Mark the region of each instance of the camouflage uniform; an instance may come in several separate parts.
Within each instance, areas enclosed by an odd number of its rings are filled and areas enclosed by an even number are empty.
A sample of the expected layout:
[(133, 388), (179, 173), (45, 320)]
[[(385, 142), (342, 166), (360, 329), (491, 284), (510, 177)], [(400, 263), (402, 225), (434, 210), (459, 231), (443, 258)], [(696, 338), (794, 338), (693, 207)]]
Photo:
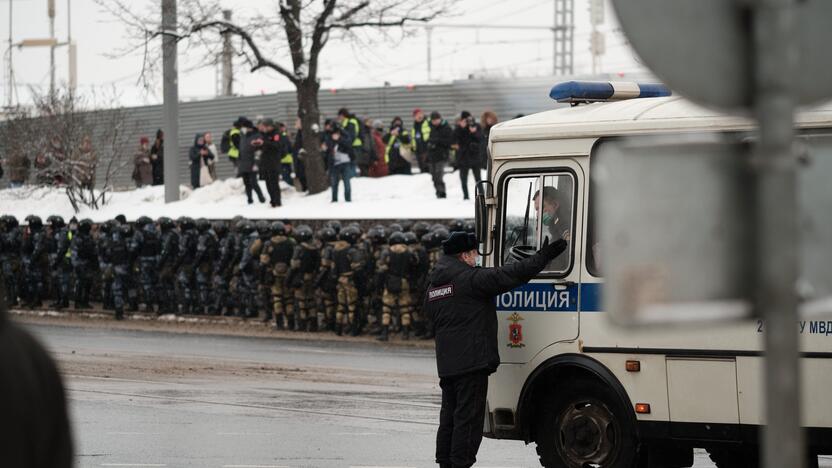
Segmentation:
[(44, 230), (40, 217), (30, 215), (27, 219), (28, 223), (28, 235), (25, 235), (22, 244), (21, 253), (26, 289), (26, 305), (30, 307), (38, 307), (42, 305), (42, 298), (45, 291), (44, 279), (46, 276), (48, 264), (47, 251), (47, 234)]
[(97, 241), (97, 248), (99, 259), (100, 282), (102, 303), (104, 308), (110, 310), (114, 308), (113, 290), (112, 287), (114, 274), (112, 265), (111, 252), (112, 234), (119, 227), (117, 222), (113, 221), (108, 221), (100, 226)]
[(334, 262), (334, 273), (338, 282), (337, 289), (338, 307), (336, 315), (336, 331), (339, 335), (343, 334), (345, 326), (348, 326), (353, 335), (357, 335), (359, 331), (359, 322), (356, 316), (356, 308), (358, 300), (358, 293), (354, 279), (355, 273), (363, 267), (365, 260), (355, 245), (360, 234), (357, 230), (348, 227), (343, 230), (334, 246), (333, 258)]
[(48, 256), (50, 269), (52, 297), (56, 300), (49, 306), (60, 309), (68, 307), (69, 297), (71, 293), (72, 279), (72, 266), (70, 260), (70, 243), (72, 238), (72, 234), (65, 224), (63, 219), (59, 216), (50, 216), (48, 220), (50, 224), (50, 235), (47, 244)]
[(298, 243), (294, 250), (291, 262), (291, 268), (289, 280), (297, 306), (298, 315), (294, 330), (313, 330), (313, 317), (317, 327), (317, 314), (313, 315), (309, 309), (315, 304), (315, 296), (314, 292), (316, 275), (320, 267), (321, 257), (320, 253), (321, 247), (320, 243), (314, 238), (312, 230), (309, 226), (303, 225), (295, 229), (295, 238)]
[(198, 242), (198, 234), (195, 229), (195, 225), (193, 220), (189, 218), (182, 218), (179, 223), (181, 232), (179, 242), (177, 284), (179, 288), (179, 298), (180, 312), (183, 314), (190, 314), (196, 310), (198, 302), (198, 298), (195, 288), (195, 271)]
[(158, 281), (158, 265), (161, 248), (161, 244), (158, 232), (155, 225), (151, 219), (143, 216), (137, 220), (137, 229), (133, 236), (131, 249), (138, 257), (139, 274), (143, 300), (147, 312), (154, 312), (154, 305), (158, 304), (157, 290), (156, 289)]
[(122, 225), (113, 229), (110, 236), (111, 240), (109, 244), (110, 254), (110, 259), (112, 263), (113, 275), (112, 292), (113, 290), (113, 301), (115, 312), (115, 317), (118, 321), (123, 319), (124, 308), (128, 292), (127, 290), (130, 279), (132, 263), (131, 254), (129, 250), (129, 244), (131, 236), (131, 231), (128, 225)]
[(196, 282), (199, 295), (198, 300), (197, 313), (201, 314), (205, 312), (206, 305), (209, 314), (213, 315), (217, 313), (214, 300), (211, 296), (211, 291), (212, 277), (214, 269), (214, 264), (218, 255), (218, 243), (215, 232), (211, 228), (209, 220), (201, 219), (197, 221), (197, 229), (199, 233), (197, 243), (196, 262)]
[(418, 264), (418, 258), (410, 251), (405, 243), (405, 236), (400, 233), (394, 233), (389, 240), (390, 247), (384, 253), (379, 263), (379, 270), (384, 276), (383, 312), (382, 319), (382, 331), (379, 339), (385, 342), (388, 338), (389, 330), (393, 317), (401, 326), (403, 339), (409, 339), (412, 308), (411, 283), (413, 272)]
[(0, 266), (2, 273), (2, 277), (5, 288), (6, 302), (9, 306), (15, 306), (18, 302), (18, 297), (20, 277), (20, 258), (19, 256), (21, 248), (20, 230), (16, 218), (10, 215), (5, 215), (0, 218), (0, 231)]
[(368, 276), (370, 280), (368, 287), (369, 293), (367, 315), (367, 320), (371, 334), (377, 334), (381, 333), (381, 327), (382, 311), (383, 305), (382, 300), (384, 288), (383, 275), (378, 269), (379, 262), (385, 250), (387, 249), (385, 231), (383, 226), (375, 226), (368, 231), (368, 239), (371, 243), (371, 251), (368, 259), (372, 269)]
[(411, 287), (412, 320), (416, 336), (420, 336), (424, 335), (425, 329), (425, 321), (422, 312), (422, 298), (424, 297), (430, 265), (429, 260), (429, 254), (423, 245), (419, 243), (418, 235), (414, 232), (409, 232), (405, 234), (405, 241), (410, 251), (416, 258), (417, 262), (412, 272)]
[(271, 270), (261, 266), (260, 261), (263, 248), (270, 237), (270, 225), (264, 220), (256, 222), (256, 228), (260, 239), (259, 249), (256, 253), (254, 259), (256, 264), (257, 276), (257, 307), (264, 312), (263, 322), (271, 321), (273, 316), (273, 308), (272, 295), (273, 279)]
[(77, 234), (72, 237), (70, 249), (71, 253), (71, 265), (75, 272), (76, 283), (74, 303), (76, 309), (83, 308), (90, 308), (90, 298), (92, 283), (93, 270), (98, 258), (96, 243), (91, 234), (92, 221), (88, 219), (83, 219), (79, 224)]
[(260, 250), (262, 249), (262, 242), (257, 231), (252, 229), (248, 230), (248, 234), (244, 233), (244, 247), (241, 253), (239, 268), (241, 275), (241, 280), (238, 285), (240, 297), (240, 304), (242, 315), (247, 318), (252, 318), (258, 316), (258, 267)]
[(271, 225), (271, 236), (264, 245), (260, 257), (261, 268), (270, 272), (272, 284), (271, 290), (274, 320), (276, 329), (282, 329), (287, 325), (286, 318), (294, 316), (294, 308), (287, 281), (290, 265), (296, 244), (292, 238), (288, 237), (284, 224), (278, 221)]
[(176, 279), (176, 271), (179, 254), (179, 236), (174, 227), (173, 221), (169, 218), (164, 217), (159, 219), (159, 225), (161, 230), (160, 249), (157, 265), (159, 284), (157, 298), (160, 314), (165, 313), (173, 313), (177, 311), (176, 302), (177, 304), (175, 285)]
[(229, 235), (228, 228), (224, 222), (220, 221), (214, 223), (213, 229), (217, 237), (218, 242), (217, 249), (217, 260), (214, 265), (213, 275), (214, 295), (214, 309), (217, 314), (222, 314), (225, 309), (228, 315), (233, 314), (233, 302), (230, 297), (229, 290), (229, 282), (231, 278), (232, 270), (232, 263), (235, 252), (235, 248), (236, 236)]
[(334, 245), (337, 240), (337, 235), (332, 228), (327, 227), (319, 231), (318, 238), (322, 244), (321, 257), (319, 268), (315, 282), (315, 287), (318, 311), (317, 316), (318, 328), (323, 329), (327, 327), (334, 331), (337, 297), (337, 280), (334, 276), (333, 270), (334, 266)]

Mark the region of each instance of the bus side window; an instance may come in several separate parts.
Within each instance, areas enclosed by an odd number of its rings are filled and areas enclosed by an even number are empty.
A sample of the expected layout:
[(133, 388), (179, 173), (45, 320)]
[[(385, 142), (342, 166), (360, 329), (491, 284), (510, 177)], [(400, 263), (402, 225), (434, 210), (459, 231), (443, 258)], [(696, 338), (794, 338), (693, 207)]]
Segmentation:
[(573, 214), (575, 195), (575, 184), (572, 174), (558, 174), (544, 177), (542, 196), (538, 203), (540, 211), (541, 225), (541, 239), (548, 239), (550, 244), (560, 239), (568, 240), (569, 248), (551, 262), (544, 271), (548, 272), (561, 273), (568, 271), (571, 259), (572, 239), (572, 233), (574, 229), (574, 218)]
[(505, 203), (503, 230), (502, 259), (504, 264), (509, 264), (533, 254), (539, 247), (538, 224), (538, 210), (534, 203), (534, 196), (539, 188), (540, 176), (511, 177), (506, 184), (504, 199)]

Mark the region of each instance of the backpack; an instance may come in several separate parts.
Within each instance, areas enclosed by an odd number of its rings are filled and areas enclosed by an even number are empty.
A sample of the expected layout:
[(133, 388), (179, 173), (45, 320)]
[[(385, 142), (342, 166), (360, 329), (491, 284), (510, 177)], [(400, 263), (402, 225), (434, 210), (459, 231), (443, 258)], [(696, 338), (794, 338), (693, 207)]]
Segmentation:
[(220, 145), (220, 149), (221, 153), (226, 154), (228, 153), (231, 147), (230, 133), (230, 129), (225, 131), (222, 135)]

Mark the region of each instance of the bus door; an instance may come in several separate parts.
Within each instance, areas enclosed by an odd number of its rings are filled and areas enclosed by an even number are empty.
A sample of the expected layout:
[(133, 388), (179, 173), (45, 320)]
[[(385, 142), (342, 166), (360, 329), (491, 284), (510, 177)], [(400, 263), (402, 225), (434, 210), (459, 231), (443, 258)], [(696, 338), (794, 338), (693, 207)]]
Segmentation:
[(552, 243), (562, 238), (568, 241), (568, 249), (553, 260), (539, 276), (531, 282), (496, 298), (498, 325), (498, 342), (503, 363), (527, 363), (544, 348), (558, 342), (574, 340), (578, 338), (579, 322), (580, 269), (576, 259), (581, 259), (581, 252), (584, 174), (580, 165), (573, 159), (551, 159), (544, 169), (540, 168), (540, 163), (515, 163), (496, 174), (498, 196), (497, 247), (495, 251), (495, 265), (506, 265), (533, 254), (546, 241)]

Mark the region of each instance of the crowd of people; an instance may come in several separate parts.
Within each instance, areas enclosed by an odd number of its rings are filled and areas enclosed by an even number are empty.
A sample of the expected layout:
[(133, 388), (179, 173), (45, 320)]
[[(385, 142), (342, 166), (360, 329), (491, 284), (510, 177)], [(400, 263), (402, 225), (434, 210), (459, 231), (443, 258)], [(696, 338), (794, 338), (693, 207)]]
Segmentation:
[[(468, 112), (462, 112), (452, 125), (435, 111), (428, 116), (420, 109), (414, 109), (412, 126), (407, 130), (401, 117), (395, 117), (388, 126), (378, 119), (361, 119), (343, 107), (336, 118), (326, 119), (322, 128), (313, 125), (313, 130), (320, 133), (320, 154), (329, 177), (333, 202), (338, 202), (343, 183), (343, 201), (352, 201), (351, 180), (355, 177), (383, 177), (389, 175), (410, 175), (415, 170), (431, 174), (437, 198), (447, 198), (444, 176), (449, 165), (459, 172), (464, 199), (469, 199), (468, 180), (470, 174), (475, 183), (481, 181), (481, 171), (486, 167), (488, 134), (498, 120), (494, 112), (485, 112), (479, 122)], [(210, 133), (197, 134), (189, 153), (191, 187), (198, 188), (216, 180), (215, 165), (219, 157), (226, 157), (236, 167), (236, 175), (243, 179), (247, 201), (251, 205), (255, 199), (266, 204), (266, 198), (257, 181), (264, 180), (272, 208), (281, 206), (280, 180), (302, 192), (307, 190), (306, 161), (300, 118), (296, 120), (291, 136), (287, 125), (269, 118), (258, 118), (255, 122), (241, 115), (222, 136), (219, 147), (214, 144)], [(147, 140), (143, 139), (135, 161), (134, 177), (138, 186), (148, 185), (152, 174), (156, 175), (155, 161), (160, 161), (162, 156), (147, 146)]]
[(270, 321), (277, 330), (314, 331), (330, 330), (340, 335), (376, 334), (383, 342), (396, 332), (405, 340), (417, 336), (430, 338), (430, 327), (421, 311), (428, 273), (441, 255), (441, 244), (452, 231), (473, 231), (472, 221), (455, 220), (447, 225), (405, 221), (363, 229), (357, 222), (346, 225), (331, 220), (315, 230), (306, 224), (296, 226), (290, 221), (253, 221), (237, 217), (229, 222), (183, 217), (175, 221), (164, 217), (155, 221), (143, 216), (129, 224), (123, 215), (98, 225), (87, 219), (65, 221), (59, 216), (50, 216), (45, 223), (37, 216), (28, 216), (23, 226), (11, 215), (0, 216), (0, 261), (7, 304), (38, 309), (51, 299), (50, 309), (66, 309), (72, 300), (75, 309), (93, 309), (94, 302), (123, 320), (125, 311), (159, 314), (222, 315)]

